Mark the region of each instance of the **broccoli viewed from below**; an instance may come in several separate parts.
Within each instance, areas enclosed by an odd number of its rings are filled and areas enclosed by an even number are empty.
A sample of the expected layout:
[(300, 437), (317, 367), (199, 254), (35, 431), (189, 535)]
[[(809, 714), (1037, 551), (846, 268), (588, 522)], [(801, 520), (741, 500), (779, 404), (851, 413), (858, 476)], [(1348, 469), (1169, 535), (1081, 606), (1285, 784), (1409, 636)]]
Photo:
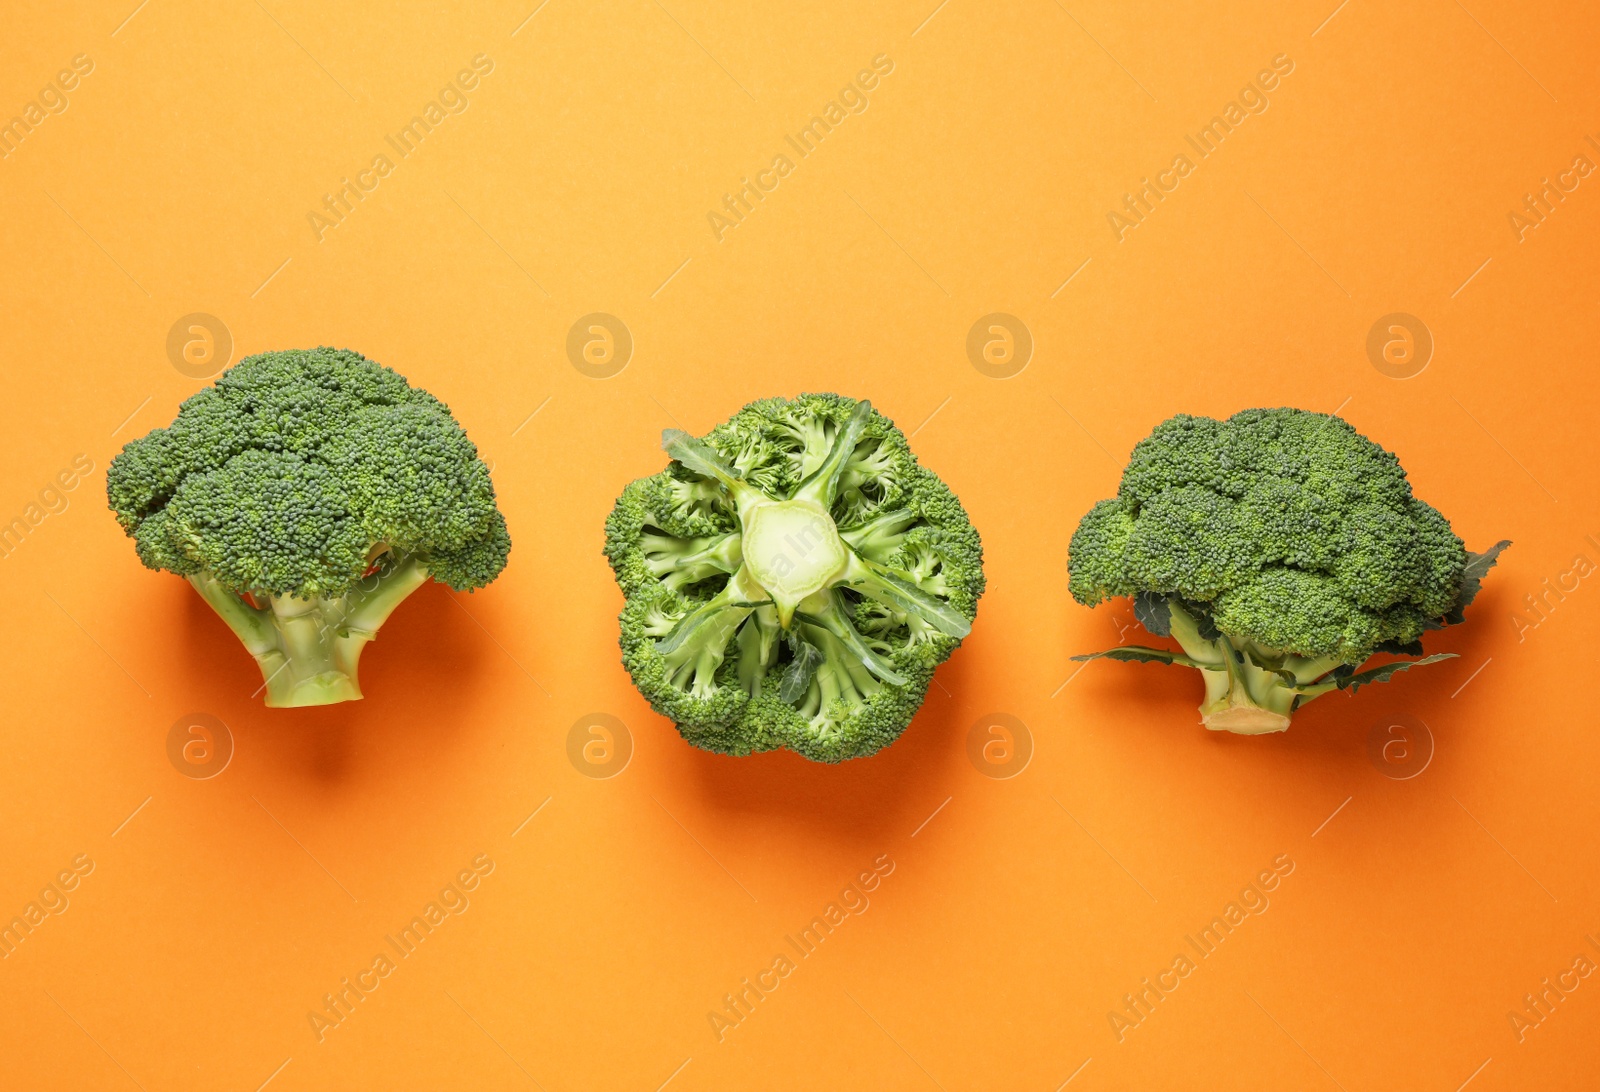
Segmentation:
[[(1116, 498), (1099, 502), (1083, 517), (1070, 542), (1070, 593), (1088, 607), (1113, 597), (1133, 596), (1135, 617), (1153, 634), (1175, 638), (1183, 652), (1128, 645), (1080, 657), (1175, 664), (1199, 669), (1207, 690), (1200, 710), (1206, 727), (1250, 735), (1285, 730), (1293, 710), (1323, 694), (1387, 680), (1400, 671), (1454, 657), (1450, 653), (1422, 656), (1422, 634), (1461, 621), (1485, 574), (1509, 542), (1501, 541), (1482, 554), (1469, 553), (1441, 513), (1414, 496), (1396, 456), (1364, 437), (1338, 416), (1283, 408), (1245, 410), (1223, 421), (1180, 414), (1164, 422), (1134, 448)], [(1416, 657), (1360, 670), (1377, 653)]]
[(183, 403), (173, 424), (129, 443), (107, 470), (108, 501), (146, 567), (183, 575), (255, 656), (263, 673), (268, 707), (320, 706), (363, 697), (356, 678), (359, 655), (397, 605), (431, 577), (459, 591), (493, 582), (506, 564), (510, 541), (486, 466), (445, 405), (395, 372), (352, 351), (321, 348), (264, 353), (246, 358)]
[(902, 433), (867, 403), (827, 393), (753, 402), (701, 440), (675, 429), (663, 433), (663, 448), (676, 460), (664, 470), (627, 486), (607, 521), (605, 550), (627, 601), (620, 618), (623, 661), (640, 691), (693, 745), (734, 756), (786, 747), (816, 761), (833, 762), (874, 753), (900, 736), (922, 703), (935, 670), (968, 634), (984, 584), (980, 539), (958, 500), (938, 477), (919, 466)]

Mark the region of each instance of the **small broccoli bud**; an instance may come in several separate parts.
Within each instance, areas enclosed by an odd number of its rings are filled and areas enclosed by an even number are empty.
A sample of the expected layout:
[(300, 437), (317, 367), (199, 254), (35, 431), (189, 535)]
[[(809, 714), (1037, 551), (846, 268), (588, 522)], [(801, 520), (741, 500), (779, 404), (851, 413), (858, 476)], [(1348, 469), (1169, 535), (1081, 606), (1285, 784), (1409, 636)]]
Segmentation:
[(1180, 415), (1158, 425), (1134, 450), (1115, 499), (1099, 502), (1081, 519), (1069, 549), (1070, 591), (1089, 607), (1116, 596), (1137, 596), (1136, 615), (1152, 632), (1178, 640), (1183, 652), (1128, 646), (1086, 656), (1183, 665), (1202, 671), (1207, 695), (1200, 712), (1207, 727), (1248, 734), (1285, 730), (1293, 710), (1324, 693), (1387, 680), (1403, 669), (1451, 657), (1440, 654), (1358, 670), (1375, 653), (1420, 655), (1422, 633), (1458, 621), (1505, 541), (1483, 554), (1469, 554), (1442, 515), (1415, 497), (1396, 456), (1370, 441), (1338, 417), (1286, 408), (1245, 410), (1224, 421)]
[(984, 584), (979, 536), (943, 482), (917, 464), (901, 432), (866, 403), (830, 395), (756, 401), (701, 440), (671, 429), (662, 444), (676, 461), (658, 475), (628, 485), (607, 522), (606, 551), (627, 601), (620, 620), (623, 660), (641, 693), (694, 745), (729, 755), (786, 747), (814, 760), (832, 762), (873, 753), (898, 737), (921, 705), (935, 669), (968, 634)]
[(147, 567), (182, 574), (258, 659), (268, 707), (317, 705), (361, 698), (356, 672), (359, 654), (396, 606), (431, 577), (459, 591), (490, 584), (505, 566), (511, 543), (485, 464), (445, 405), (389, 369), (348, 350), (318, 349), (262, 353), (246, 358), (183, 403), (173, 424), (128, 443), (107, 471), (108, 502)]

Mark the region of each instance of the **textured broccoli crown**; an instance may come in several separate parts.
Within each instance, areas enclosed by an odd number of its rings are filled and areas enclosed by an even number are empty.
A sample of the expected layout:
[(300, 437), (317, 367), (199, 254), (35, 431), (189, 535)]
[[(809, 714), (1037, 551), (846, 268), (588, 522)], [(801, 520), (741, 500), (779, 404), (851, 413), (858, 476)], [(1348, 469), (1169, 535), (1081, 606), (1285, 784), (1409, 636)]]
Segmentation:
[(968, 632), (984, 587), (981, 542), (960, 503), (941, 480), (918, 464), (900, 430), (866, 403), (827, 393), (753, 402), (701, 440), (670, 430), (662, 442), (675, 461), (659, 473), (626, 486), (607, 522), (605, 550), (627, 601), (621, 616), (622, 659), (642, 694), (695, 746), (735, 756), (786, 747), (814, 760), (832, 762), (871, 754), (897, 739), (921, 705), (934, 672)]
[(350, 351), (320, 348), (266, 353), (245, 358), (183, 404), (174, 422), (126, 445), (107, 471), (108, 502), (146, 567), (183, 575), (254, 656), (262, 671), (268, 707), (319, 705), (362, 698), (356, 675), (361, 652), (397, 605), (431, 577), (462, 591), (494, 581), (506, 563), (510, 542), (487, 469), (446, 406), (393, 371)]
[(335, 597), (355, 589), (379, 554), (417, 560), (437, 579), (460, 591), (480, 587), (495, 579), (506, 563), (510, 542), (487, 469), (446, 406), (396, 373), (352, 351), (323, 348), (262, 353), (244, 359), (183, 403), (175, 422), (128, 444), (107, 471), (108, 501), (146, 566), (188, 576), (207, 573), (229, 590), (260, 596)]
[(1135, 447), (1116, 498), (1098, 503), (1081, 521), (1070, 546), (1071, 593), (1080, 602), (1091, 606), (1109, 597), (1153, 593), (1175, 597), (1230, 636), (1282, 651), (1358, 664), (1382, 645), (1409, 646), (1453, 608), (1461, 594), (1469, 555), (1439, 512), (1415, 497), (1395, 455), (1369, 440), (1337, 416), (1281, 408), (1245, 410), (1223, 421), (1180, 414), (1162, 423)]

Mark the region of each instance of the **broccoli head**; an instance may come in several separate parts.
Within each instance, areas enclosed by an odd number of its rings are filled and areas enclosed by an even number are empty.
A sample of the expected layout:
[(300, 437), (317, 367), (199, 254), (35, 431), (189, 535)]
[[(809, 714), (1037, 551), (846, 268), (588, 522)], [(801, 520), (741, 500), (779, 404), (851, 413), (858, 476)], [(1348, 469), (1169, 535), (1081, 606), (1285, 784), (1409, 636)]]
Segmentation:
[(363, 697), (357, 682), (358, 656), (396, 606), (431, 576), (459, 591), (482, 587), (495, 579), (506, 563), (510, 542), (487, 469), (448, 407), (395, 372), (351, 351), (319, 348), (265, 353), (245, 358), (182, 404), (174, 423), (127, 444), (108, 469), (107, 490), (111, 508), (147, 567), (183, 575), (255, 656), (264, 674), (267, 706), (282, 707), (329, 704)]
[(919, 466), (900, 430), (867, 403), (826, 393), (753, 402), (701, 440), (675, 429), (663, 433), (663, 447), (676, 461), (625, 488), (607, 522), (605, 550), (627, 602), (621, 616), (622, 660), (653, 709), (674, 721), (687, 741), (706, 750), (738, 755), (787, 747), (814, 761), (835, 762), (874, 753), (899, 737), (921, 705), (936, 668), (968, 634), (984, 584), (980, 538), (956, 497), (938, 477)]
[[(1207, 688), (1201, 714), (1206, 727), (1251, 734), (1285, 730), (1293, 710), (1323, 693), (1386, 680), (1401, 670), (1449, 658), (1454, 654), (1421, 655), (1423, 633), (1458, 621), (1507, 541), (1481, 554), (1469, 553), (1440, 512), (1415, 497), (1395, 455), (1367, 439), (1338, 416), (1280, 408), (1245, 410), (1223, 421), (1180, 414), (1164, 422), (1135, 447), (1115, 498), (1097, 503), (1081, 520), (1070, 542), (1070, 590), (1076, 600), (1091, 607), (1111, 597), (1133, 596), (1135, 615), (1148, 631), (1176, 639), (1184, 652), (1129, 646), (1085, 656), (1183, 665), (1200, 670)], [(1359, 667), (1377, 652), (1411, 657), (1366, 670)]]

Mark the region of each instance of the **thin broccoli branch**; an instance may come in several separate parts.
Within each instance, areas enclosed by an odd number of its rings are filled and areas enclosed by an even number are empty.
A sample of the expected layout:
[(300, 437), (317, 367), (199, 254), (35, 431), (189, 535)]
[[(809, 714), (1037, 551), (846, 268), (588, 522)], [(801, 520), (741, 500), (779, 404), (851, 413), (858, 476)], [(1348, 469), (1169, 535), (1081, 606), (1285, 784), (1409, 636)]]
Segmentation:
[(840, 537), (865, 558), (882, 564), (887, 563), (889, 559), (905, 540), (907, 531), (921, 516), (912, 508), (897, 508), (879, 515), (861, 526), (847, 530), (839, 530)]
[(947, 603), (924, 592), (908, 575), (852, 552), (841, 583), (902, 613), (919, 617), (941, 632), (956, 638), (964, 638), (971, 630), (967, 619)]
[(742, 562), (741, 535), (737, 532), (699, 538), (685, 538), (645, 532), (640, 535), (640, 546), (648, 568), (664, 585), (676, 591), (712, 576), (735, 572)]
[(840, 475), (859, 441), (872, 412), (870, 402), (864, 399), (856, 403), (850, 416), (838, 433), (826, 458), (796, 489), (790, 500), (812, 501), (825, 510), (832, 508)]
[(740, 629), (737, 637), (738, 673), (741, 686), (750, 698), (758, 697), (771, 667), (776, 663), (782, 632), (777, 620), (776, 610), (770, 605), (763, 605), (753, 610)]
[(810, 598), (801, 607), (810, 608), (796, 613), (798, 619), (827, 631), (859, 662), (880, 679), (892, 685), (904, 685), (909, 681), (884, 658), (869, 648), (849, 619), (839, 600), (840, 593), (835, 589), (829, 589)]
[(661, 447), (688, 469), (718, 482), (732, 499), (742, 525), (750, 508), (770, 500), (759, 489), (742, 479), (739, 472), (708, 444), (679, 429), (663, 430)]
[(825, 628), (803, 623), (797, 626), (806, 641), (822, 654), (809, 688), (797, 706), (799, 713), (809, 718), (812, 730), (821, 735), (833, 730), (870, 697), (882, 689), (883, 684), (866, 670), (865, 666), (849, 652), (841, 641)]

